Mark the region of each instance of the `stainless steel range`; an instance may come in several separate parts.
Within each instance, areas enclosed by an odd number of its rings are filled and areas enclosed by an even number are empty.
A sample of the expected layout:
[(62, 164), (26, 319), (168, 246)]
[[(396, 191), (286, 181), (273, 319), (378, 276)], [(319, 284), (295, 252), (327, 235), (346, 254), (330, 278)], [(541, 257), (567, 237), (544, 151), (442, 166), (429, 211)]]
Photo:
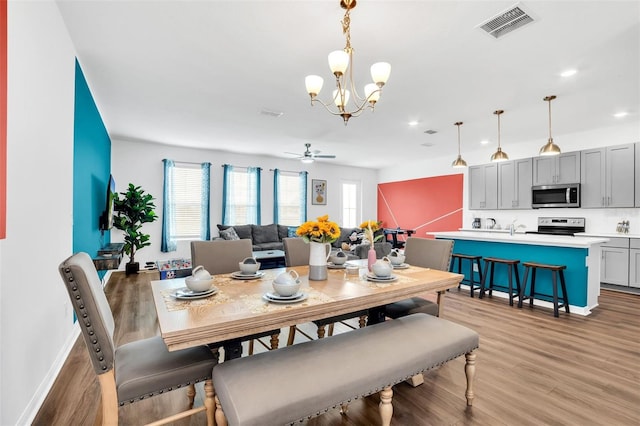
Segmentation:
[(574, 233), (585, 232), (585, 218), (548, 217), (538, 217), (538, 231), (528, 231), (527, 233), (537, 234), (560, 235), (574, 236)]

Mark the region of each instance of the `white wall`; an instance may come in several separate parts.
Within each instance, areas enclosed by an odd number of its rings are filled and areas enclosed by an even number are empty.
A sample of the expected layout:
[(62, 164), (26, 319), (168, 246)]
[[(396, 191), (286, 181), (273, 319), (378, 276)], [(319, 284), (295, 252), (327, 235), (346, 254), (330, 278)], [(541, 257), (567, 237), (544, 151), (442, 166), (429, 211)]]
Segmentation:
[[(514, 220), (519, 224), (525, 225), (527, 230), (537, 230), (537, 218), (541, 216), (586, 217), (586, 228), (588, 232), (615, 232), (615, 225), (623, 218), (630, 220), (631, 232), (640, 235), (640, 210), (631, 208), (625, 209), (558, 209), (514, 210), (468, 210), (468, 178), (467, 169), (460, 170), (451, 168), (451, 163), (456, 158), (453, 149), (451, 155), (445, 158), (424, 157), (425, 159), (406, 163), (401, 167), (390, 167), (379, 171), (380, 182), (391, 182), (433, 176), (464, 173), (463, 226), (469, 228), (474, 217), (486, 218), (493, 217), (503, 228)], [(554, 135), (554, 142), (560, 146), (563, 152), (579, 151), (585, 149), (630, 143), (640, 141), (640, 116), (628, 116), (617, 124), (607, 128), (594, 129), (572, 134)], [(522, 140), (520, 141), (503, 141), (502, 146), (504, 151), (508, 153), (510, 159), (526, 158), (536, 156), (540, 148), (546, 141), (536, 140)], [(462, 156), (469, 165), (486, 164), (496, 148), (493, 144), (482, 147), (469, 148), (470, 143), (462, 141)]]
[[(312, 219), (325, 214), (329, 214), (330, 219), (339, 223), (341, 218), (340, 185), (342, 180), (360, 181), (362, 189), (363, 219), (377, 218), (376, 204), (377, 200), (376, 188), (377, 178), (377, 171), (370, 169), (339, 166), (320, 161), (307, 165), (299, 161), (266, 156), (254, 156), (235, 154), (229, 152), (175, 147), (153, 143), (124, 141), (112, 138), (112, 169), (118, 192), (124, 191), (130, 182), (141, 187), (156, 198), (157, 215), (161, 215), (162, 205), (163, 159), (167, 158), (175, 161), (194, 162), (211, 162), (211, 237), (219, 235), (216, 225), (221, 223), (221, 209), (223, 172), (222, 165), (226, 163), (236, 166), (246, 166), (262, 167), (261, 195), (262, 209), (262, 224), (273, 224), (273, 173), (269, 170), (276, 168), (289, 171), (309, 171), (308, 184), (310, 188), (312, 179), (320, 179), (327, 180), (327, 205), (308, 205), (308, 218)], [(144, 262), (184, 257), (190, 258), (189, 241), (180, 241), (176, 252), (164, 253), (160, 252), (161, 240), (161, 219), (153, 223), (144, 225), (143, 230), (151, 235), (152, 246), (143, 248), (136, 256), (136, 260), (143, 266)], [(111, 242), (123, 241), (123, 233), (115, 228), (111, 230)]]
[(8, 138), (7, 238), (0, 242), (0, 425), (30, 424), (75, 339), (77, 327), (73, 324), (70, 304), (57, 270), (58, 264), (72, 252), (72, 198), (74, 75), (75, 59), (73, 47), (55, 3), (47, 0), (35, 2), (8, 1)]

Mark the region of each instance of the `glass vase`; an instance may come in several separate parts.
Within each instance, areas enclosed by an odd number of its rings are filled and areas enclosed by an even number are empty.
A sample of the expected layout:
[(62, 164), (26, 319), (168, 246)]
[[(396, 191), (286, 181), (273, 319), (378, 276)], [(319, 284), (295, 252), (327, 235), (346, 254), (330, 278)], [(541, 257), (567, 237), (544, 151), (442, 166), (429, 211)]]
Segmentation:
[(368, 257), (367, 255), (368, 263), (368, 271), (372, 273), (372, 267), (373, 265), (376, 261), (376, 253), (375, 249), (373, 245), (371, 245), (369, 250), (368, 251)]

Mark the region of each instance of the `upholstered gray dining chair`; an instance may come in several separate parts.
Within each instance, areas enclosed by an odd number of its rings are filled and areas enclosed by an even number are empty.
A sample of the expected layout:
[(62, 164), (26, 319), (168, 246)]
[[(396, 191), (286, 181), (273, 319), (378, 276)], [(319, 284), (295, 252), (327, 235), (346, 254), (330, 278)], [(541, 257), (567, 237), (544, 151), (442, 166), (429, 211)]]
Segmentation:
[[(410, 265), (440, 270), (448, 271), (451, 260), (453, 248), (453, 240), (441, 240), (413, 237), (409, 237), (405, 244), (405, 262)], [(393, 319), (415, 313), (426, 313), (431, 315), (438, 316), (439, 307), (438, 304), (426, 299), (418, 297), (411, 298), (388, 304), (385, 307), (385, 315)]]
[[(201, 265), (212, 275), (232, 273), (239, 270), (239, 262), (248, 257), (253, 257), (252, 246), (252, 241), (249, 239), (241, 239), (237, 240), (224, 240), (192, 241), (190, 246), (192, 263), (194, 267)], [(249, 341), (249, 346), (248, 351), (251, 356), (254, 351), (254, 340), (258, 340), (258, 342), (268, 349), (277, 349), (279, 345), (279, 338), (280, 330), (272, 330), (252, 335), (242, 339), (244, 341)], [(270, 337), (270, 346), (264, 343), (260, 339), (266, 337)], [(225, 354), (225, 358), (229, 359), (229, 354)]]
[[(205, 346), (169, 352), (160, 336), (132, 342), (116, 347), (113, 340), (115, 326), (114, 319), (92, 259), (85, 253), (81, 252), (70, 257), (60, 264), (59, 271), (69, 295), (95, 372), (98, 376), (101, 392), (103, 425), (118, 425), (118, 407), (183, 387), (187, 388), (188, 409), (178, 414), (166, 418), (164, 423), (206, 411), (208, 425), (213, 425), (215, 406), (212, 379), (212, 370), (217, 362), (217, 357)], [(193, 408), (195, 393), (195, 383), (204, 381), (205, 399), (204, 406)], [(141, 419), (131, 419), (133, 423)]]
[[(300, 266), (308, 265), (310, 249), (309, 244), (305, 242), (302, 238), (283, 238), (285, 257), (285, 263), (287, 267)], [(318, 338), (322, 338), (326, 335), (331, 336), (333, 333), (335, 323), (358, 317), (359, 319), (359, 326), (363, 327), (366, 323), (367, 310), (359, 311), (323, 319), (311, 321), (318, 327), (317, 334)], [(307, 335), (296, 326), (290, 326), (287, 344), (288, 346), (292, 345), (294, 341), (296, 330), (310, 339), (312, 338)], [(329, 327), (328, 334), (326, 331), (327, 324)], [(350, 324), (342, 323), (350, 327)]]

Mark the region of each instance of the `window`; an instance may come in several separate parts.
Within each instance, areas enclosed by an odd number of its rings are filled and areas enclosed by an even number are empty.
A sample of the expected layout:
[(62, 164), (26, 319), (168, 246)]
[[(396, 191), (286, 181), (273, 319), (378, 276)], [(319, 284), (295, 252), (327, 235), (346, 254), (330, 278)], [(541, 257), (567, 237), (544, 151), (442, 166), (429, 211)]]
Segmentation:
[(226, 225), (261, 224), (260, 187), (260, 175), (261, 169), (254, 167), (235, 167), (225, 163), (224, 168), (223, 200), (222, 223)]
[(281, 225), (298, 226), (306, 221), (307, 215), (306, 207), (307, 205), (307, 172), (287, 172), (274, 169), (274, 222)]
[(210, 163), (195, 164), (191, 163), (181, 163), (170, 160), (164, 160), (163, 224), (162, 233), (162, 252), (176, 251), (176, 240), (202, 239), (206, 240), (210, 239), (209, 209), (210, 185)]
[(342, 196), (342, 227), (349, 228), (358, 227), (361, 222), (359, 218), (361, 215), (359, 207), (360, 203), (360, 184), (357, 182), (343, 182), (341, 186)]

